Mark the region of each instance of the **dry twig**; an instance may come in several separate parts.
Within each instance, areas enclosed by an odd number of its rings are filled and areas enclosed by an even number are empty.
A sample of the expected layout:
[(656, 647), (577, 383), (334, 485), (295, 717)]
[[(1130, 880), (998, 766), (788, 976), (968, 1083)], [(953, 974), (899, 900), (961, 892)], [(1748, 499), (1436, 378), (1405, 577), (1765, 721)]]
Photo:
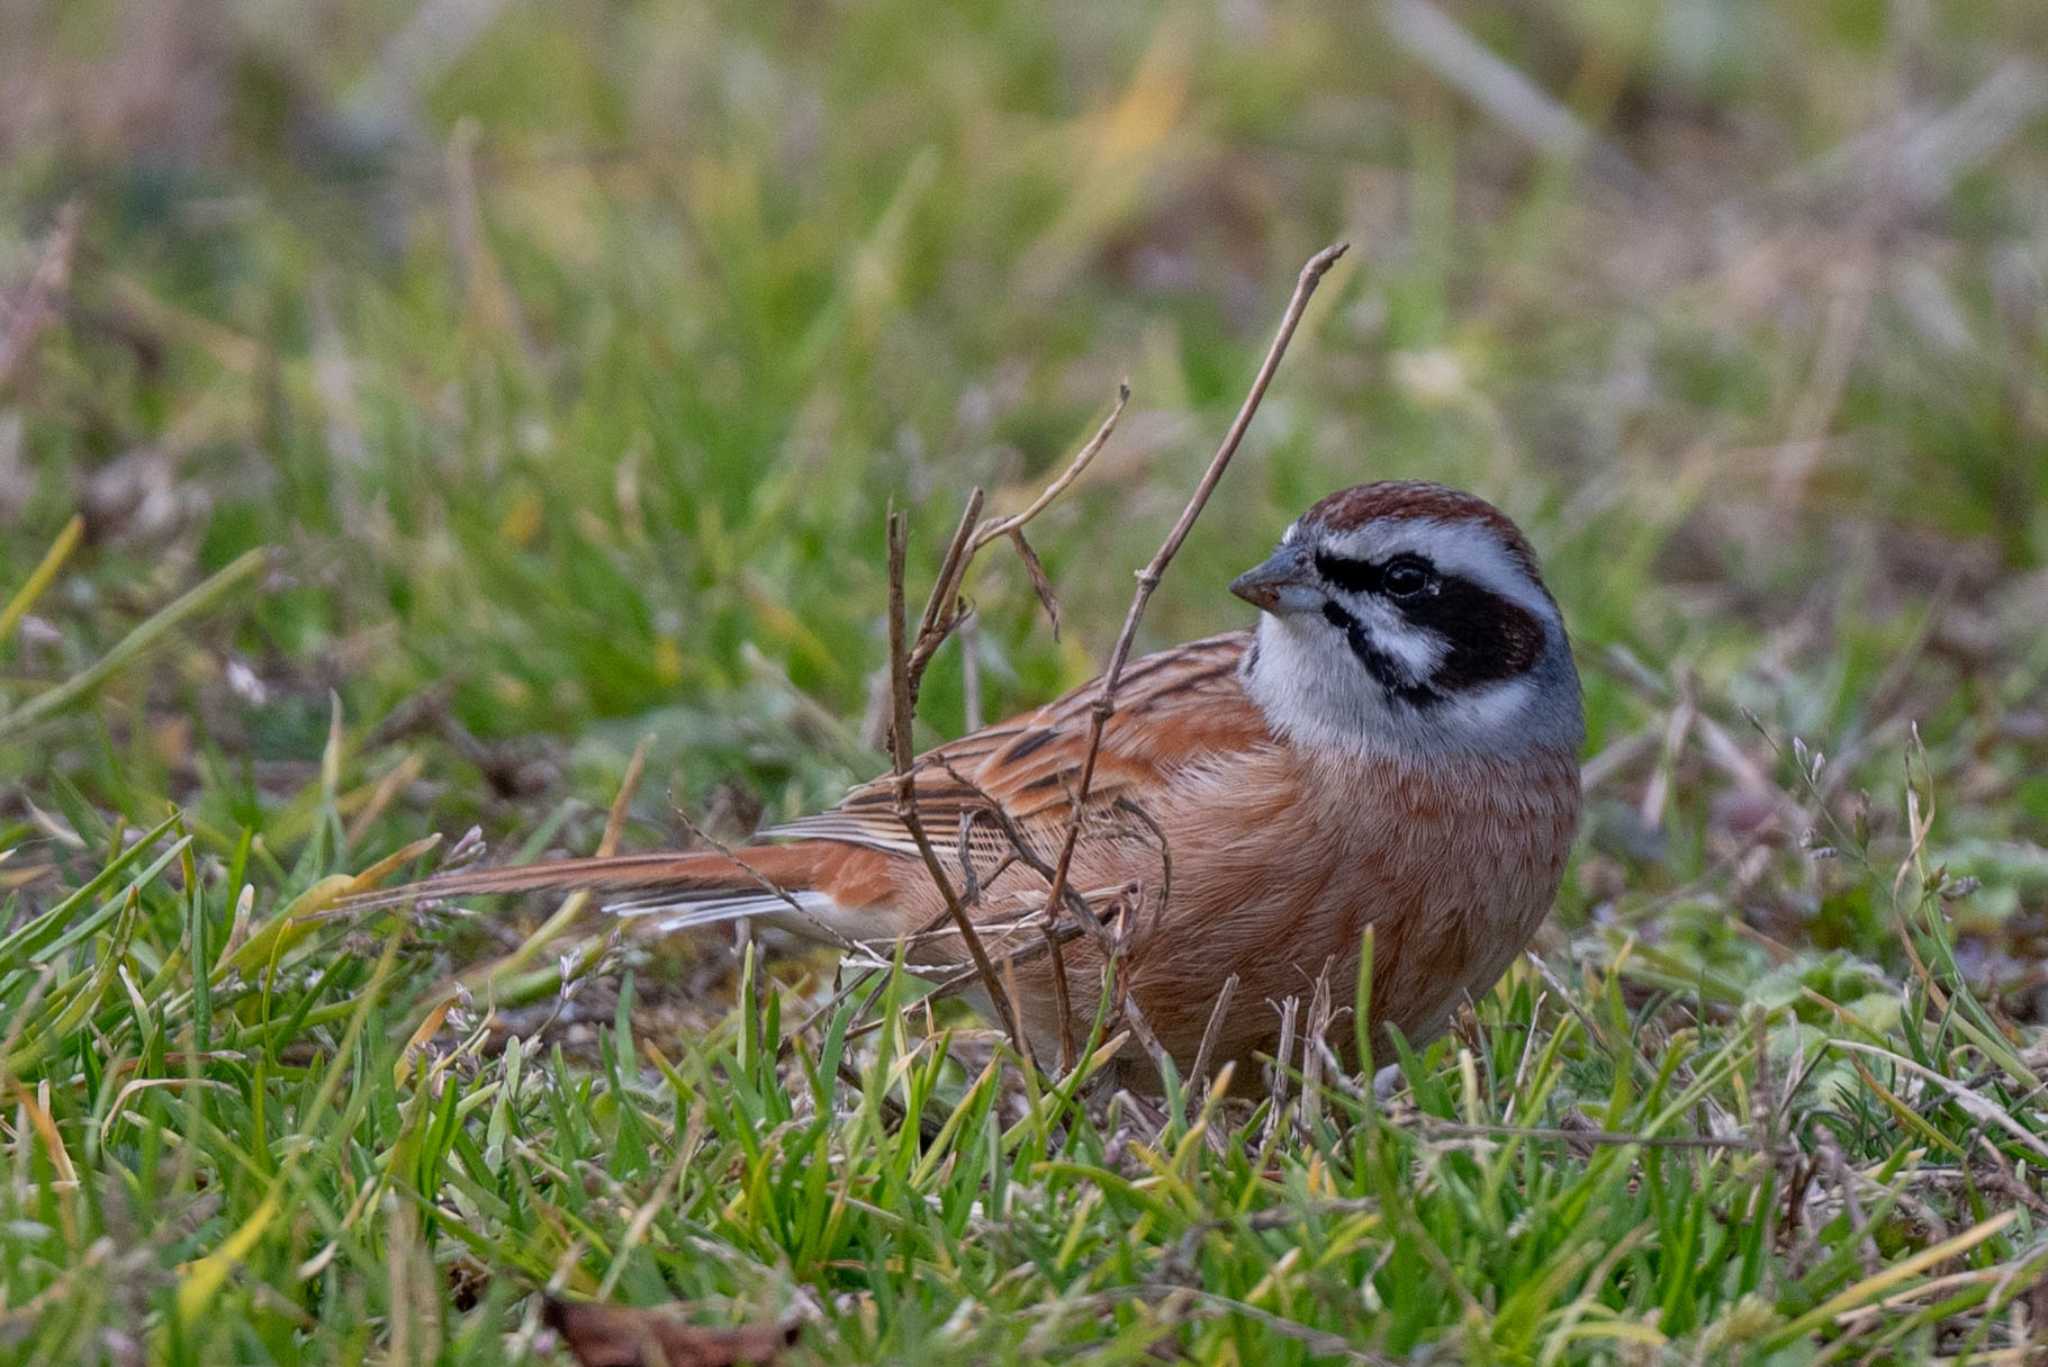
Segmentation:
[[(1027, 1047), (1008, 996), (969, 917), (936, 854), (916, 809), (913, 749), (911, 735), (917, 684), (923, 667), (914, 665), (906, 641), (904, 581), (906, 552), (905, 528), (901, 515), (892, 511), (887, 522), (889, 599), (888, 622), (891, 674), (892, 720), (889, 739), (894, 770), (897, 776), (896, 815), (911, 835), (980, 976), (991, 1002), (1020, 1057), (1028, 1058)], [(935, 627), (942, 615), (942, 595), (950, 596), (954, 580), (948, 576), (964, 569), (964, 544), (981, 496), (978, 489), (969, 500), (968, 511), (926, 609), (925, 622)]]
[(1127, 405), (1131, 393), (1128, 381), (1119, 384), (1116, 402), (1094, 436), (1081, 449), (1065, 471), (1044, 489), (1026, 509), (1010, 517), (991, 518), (976, 529), (968, 552), (970, 556), (998, 537), (1017, 534), (1083, 474), (1106, 443)]
[[(1329, 269), (1349, 247), (1340, 242), (1318, 252), (1304, 266), (1272, 342), (1235, 419), (1172, 530), (1138, 578), (1138, 586), (1103, 677), (1101, 691), (1092, 710), (1090, 736), (1075, 797), (1073, 813), (1054, 873), (1050, 901), (1056, 907), (1062, 903), (1107, 724), (1115, 709), (1116, 695), (1142, 616), (1165, 571), (1187, 537), (1241, 443), (1314, 292)], [(1119, 986), (1120, 1004), (1134, 1034), (1157, 1060), (1163, 1050), (1136, 1005)], [(1103, 922), (1084, 906), (1076, 909), (1108, 959), (1114, 949)]]
[[(1020, 513), (976, 523), (984, 495), (978, 487), (971, 494), (941, 562), (914, 637), (908, 635), (904, 582), (907, 555), (903, 519), (892, 511), (888, 525), (890, 676), (889, 748), (897, 780), (896, 815), (909, 833), (946, 905), (946, 917), (967, 948), (975, 972), (1020, 1056), (1029, 1056), (1012, 1004), (967, 909), (978, 901), (982, 885), (970, 863), (963, 830), (960, 853), (968, 894), (963, 898), (942, 866), (917, 810), (912, 725), (923, 676), (939, 648), (969, 613), (960, 591), (975, 553), (999, 537), (1012, 539), (1057, 630), (1059, 612), (1049, 584), (1021, 530), (1081, 476), (1108, 440), (1129, 399), (1129, 385), (1120, 385), (1115, 406), (1066, 470)], [(1042, 949), (1055, 957), (1055, 989), (1062, 1026), (1062, 1066), (1070, 1068), (1074, 1053), (1060, 932), (1054, 922), (1063, 907), (1096, 939), (1106, 963), (1114, 963), (1124, 946), (1070, 882), (1072, 861), (1116, 691), (1146, 606), (1241, 443), (1316, 287), (1347, 246), (1340, 243), (1319, 252), (1305, 265), (1266, 356), (1233, 423), (1170, 534), (1138, 578), (1138, 588), (1113, 651), (1094, 710), (1073, 811), (1057, 863), (1049, 867), (992, 799), (987, 808), (1010, 842), (1015, 856), (1047, 881), (1047, 933)], [(1136, 1003), (1119, 988), (1119, 1006), (1133, 1034), (1158, 1062), (1164, 1053)]]

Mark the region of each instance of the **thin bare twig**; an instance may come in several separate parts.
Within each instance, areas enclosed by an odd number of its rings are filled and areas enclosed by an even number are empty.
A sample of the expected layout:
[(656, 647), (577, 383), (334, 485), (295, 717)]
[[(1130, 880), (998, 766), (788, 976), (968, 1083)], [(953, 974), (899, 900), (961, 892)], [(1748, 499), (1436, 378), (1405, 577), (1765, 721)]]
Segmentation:
[(925, 670), (940, 647), (970, 615), (959, 597), (973, 558), (992, 541), (1008, 535), (1014, 542), (1041, 600), (1046, 603), (1057, 635), (1059, 625), (1057, 607), (1042, 568), (1022, 536), (1022, 529), (1080, 477), (1092, 463), (1114, 431), (1131, 395), (1128, 382), (1121, 382), (1112, 409), (1066, 469), (1020, 513), (1006, 517), (993, 517), (976, 524), (985, 496), (980, 488), (972, 490), (960, 521), (945, 553), (910, 649), (910, 692), (914, 709)]
[[(1057, 952), (1059, 946), (1086, 933), (1076, 924), (1055, 927), (1047, 926), (1044, 940), (1004, 954), (1003, 963), (1019, 965), (1028, 964), (1049, 952)], [(933, 990), (924, 1000), (938, 1001), (953, 995), (978, 978), (979, 970), (971, 966), (936, 982)]]
[(1025, 569), (1034, 591), (1048, 615), (1054, 640), (1060, 639), (1062, 615), (1057, 595), (1041, 560), (1020, 528), (1009, 531), (1008, 537)]
[(1083, 446), (1067, 469), (1043, 490), (1027, 508), (1015, 515), (988, 519), (975, 531), (969, 551), (970, 555), (997, 538), (1019, 531), (1047, 507), (1085, 472), (1114, 430), (1130, 398), (1130, 385), (1125, 381), (1118, 385), (1118, 396), (1112, 409), (1089, 442)]
[[(962, 859), (966, 860), (965, 832), (979, 816), (985, 816), (997, 826), (1012, 847), (1006, 862), (1019, 861), (1045, 881), (1050, 892), (1054, 869), (1035, 850), (1013, 818), (985, 789), (960, 772), (950, 759), (940, 757), (939, 764), (957, 784), (972, 791), (983, 804), (963, 820)], [(1043, 925), (1044, 947), (1052, 959), (1055, 1008), (1058, 1013), (1061, 1074), (1071, 1073), (1078, 1056), (1071, 1011), (1070, 985), (1062, 945), (1069, 936), (1061, 935), (1055, 903), (1048, 899), (1046, 920)], [(1071, 888), (1065, 894), (1070, 901), (1086, 903)]]
[(909, 697), (913, 712), (920, 692), (922, 677), (932, 658), (964, 615), (959, 605), (959, 589), (974, 551), (971, 539), (984, 497), (983, 491), (977, 486), (970, 493), (959, 523), (944, 555), (921, 618), (916, 638), (910, 645), (907, 675)]
[(977, 522), (985, 496), (979, 487), (972, 490), (940, 566), (909, 650), (909, 690), (914, 710), (925, 671), (937, 651), (969, 614), (959, 594), (972, 560), (979, 551), (998, 536), (1013, 536), (1041, 597), (1046, 598), (1050, 587), (1043, 582), (1043, 571), (1021, 538), (1021, 529), (1084, 472), (1111, 435), (1130, 395), (1129, 385), (1120, 383), (1117, 401), (1093, 437), (1083, 447), (1065, 473), (1049, 484), (1026, 510), (1014, 516)]
[(830, 942), (847, 951), (871, 952), (868, 947), (835, 931), (802, 905), (794, 895), (761, 872), (729, 844), (712, 835), (690, 817), (671, 791), (669, 797), (670, 812), (692, 838), (710, 846), (718, 853), (741, 870), (764, 892), (788, 906), (794, 914)]
[[(1141, 618), (1165, 571), (1187, 537), (1241, 443), (1312, 296), (1326, 273), (1349, 247), (1340, 242), (1318, 252), (1303, 267), (1271, 345), (1236, 416), (1173, 529), (1138, 578), (1138, 585), (1110, 659), (1091, 717), (1091, 728), (1069, 826), (1054, 873), (1050, 901), (1056, 908), (1061, 904), (1083, 820), (1107, 723), (1114, 713), (1116, 696)], [(1156, 1058), (1163, 1051), (1118, 977), (1118, 996), (1134, 1034)], [(1090, 909), (1081, 916), (1108, 958), (1113, 949), (1104, 926)]]

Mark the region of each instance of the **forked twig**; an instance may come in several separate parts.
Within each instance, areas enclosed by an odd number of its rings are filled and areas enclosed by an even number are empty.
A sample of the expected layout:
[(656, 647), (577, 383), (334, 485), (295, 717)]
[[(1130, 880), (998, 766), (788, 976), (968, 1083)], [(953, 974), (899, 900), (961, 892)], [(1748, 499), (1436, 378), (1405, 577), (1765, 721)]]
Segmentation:
[[(892, 511), (888, 524), (889, 619), (891, 703), (890, 752), (897, 780), (895, 814), (909, 833), (972, 960), (974, 970), (1021, 1058), (1029, 1056), (1012, 1004), (958, 891), (942, 866), (917, 810), (912, 724), (923, 675), (939, 648), (967, 614), (959, 592), (974, 554), (998, 537), (1014, 536), (1081, 476), (1104, 446), (1129, 400), (1129, 386), (1122, 384), (1112, 410), (1066, 470), (1020, 513), (976, 523), (984, 495), (973, 490), (941, 562), (914, 638), (908, 638), (904, 585), (906, 550), (903, 518)], [(1138, 587), (1115, 646), (1095, 707), (1073, 810), (1056, 865), (1048, 868), (996, 803), (988, 805), (1019, 858), (1047, 879), (1047, 916), (1055, 919), (1064, 907), (1097, 942), (1107, 966), (1116, 962), (1121, 948), (1104, 921), (1070, 885), (1072, 863), (1107, 723), (1114, 710), (1116, 692), (1145, 608), (1242, 441), (1313, 294), (1327, 270), (1347, 249), (1338, 243), (1314, 255), (1304, 267), (1269, 349), (1231, 426), (1175, 526), (1138, 579)], [(1118, 1003), (1132, 1034), (1159, 1063), (1165, 1052), (1118, 977)], [(1055, 993), (1064, 999), (1067, 990), (1059, 929), (1049, 919), (1044, 950), (1055, 956)], [(1071, 1050), (1069, 1013), (1061, 1001), (1063, 1067)], [(970, 901), (977, 901), (980, 888), (969, 867)]]
[(973, 489), (940, 566), (909, 652), (909, 687), (914, 710), (924, 673), (936, 652), (969, 615), (960, 599), (960, 590), (973, 559), (986, 545), (1006, 535), (1015, 541), (1042, 599), (1048, 588), (1041, 583), (1042, 571), (1022, 537), (1022, 529), (1082, 475), (1107, 443), (1128, 403), (1131, 388), (1123, 381), (1112, 409), (1062, 474), (1055, 479), (1020, 514), (977, 521), (985, 496), (980, 488)]
[[(896, 815), (911, 835), (982, 980), (991, 1002), (1020, 1057), (1030, 1057), (1008, 996), (964, 907), (934, 850), (917, 811), (912, 736), (915, 685), (906, 640), (904, 581), (906, 553), (905, 529), (901, 514), (890, 512), (887, 524), (889, 602), (888, 622), (893, 710), (889, 744), (896, 776)], [(969, 502), (969, 515), (963, 521), (947, 560), (965, 560), (959, 553), (981, 498), (978, 489)], [(938, 621), (941, 610), (936, 607), (942, 592), (951, 593), (947, 570), (942, 572), (926, 611), (926, 621)], [(959, 568), (948, 564), (954, 574)]]
[(909, 647), (907, 674), (908, 694), (914, 712), (924, 673), (932, 658), (965, 614), (959, 605), (958, 589), (974, 552), (970, 542), (984, 496), (979, 487), (971, 491), (959, 523), (945, 553), (922, 615), (916, 637)]

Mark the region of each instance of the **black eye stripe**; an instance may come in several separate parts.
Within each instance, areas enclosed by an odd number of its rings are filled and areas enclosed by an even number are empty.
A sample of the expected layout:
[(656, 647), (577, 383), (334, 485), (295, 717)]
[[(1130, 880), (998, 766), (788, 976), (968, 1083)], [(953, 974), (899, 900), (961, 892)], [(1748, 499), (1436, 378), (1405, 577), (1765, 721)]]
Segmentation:
[(1325, 581), (1342, 590), (1357, 593), (1370, 593), (1379, 591), (1383, 568), (1371, 561), (1341, 557), (1319, 550), (1313, 559), (1318, 572)]
[(1397, 554), (1383, 563), (1340, 556), (1319, 550), (1313, 559), (1318, 572), (1330, 585), (1347, 592), (1384, 594), (1395, 597), (1412, 596), (1438, 581), (1439, 576), (1428, 560), (1410, 553)]

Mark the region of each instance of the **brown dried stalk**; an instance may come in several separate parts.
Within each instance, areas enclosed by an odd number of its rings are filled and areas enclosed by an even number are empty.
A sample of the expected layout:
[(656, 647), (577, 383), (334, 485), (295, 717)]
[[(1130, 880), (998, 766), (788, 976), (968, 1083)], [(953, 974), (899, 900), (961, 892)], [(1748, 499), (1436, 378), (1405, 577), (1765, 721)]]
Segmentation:
[[(967, 903), (978, 902), (978, 888), (963, 902), (941, 866), (916, 808), (912, 724), (925, 671), (941, 646), (969, 613), (959, 591), (975, 553), (999, 536), (1011, 536), (1057, 626), (1057, 612), (1042, 570), (1022, 538), (1022, 529), (1087, 469), (1113, 432), (1130, 396), (1129, 384), (1121, 384), (1113, 408), (1070, 465), (1021, 513), (976, 524), (985, 497), (980, 487), (972, 490), (940, 566), (913, 640), (905, 642), (905, 536), (901, 516), (892, 512), (888, 523), (891, 684), (890, 748), (893, 768), (898, 777), (896, 812), (911, 836), (946, 904), (946, 914), (962, 937), (992, 1003), (1020, 1056), (1029, 1057), (1010, 1002), (967, 912)], [(1059, 939), (1048, 937), (1047, 948), (1057, 956)]]
[(991, 518), (976, 529), (969, 550), (970, 555), (999, 537), (1019, 532), (1083, 474), (1106, 443), (1128, 402), (1131, 391), (1127, 381), (1118, 386), (1118, 396), (1112, 409), (1089, 442), (1081, 448), (1067, 470), (1046, 487), (1023, 512), (1004, 518)]
[(970, 540), (984, 497), (983, 491), (977, 486), (971, 491), (958, 526), (944, 556), (923, 612), (916, 637), (909, 650), (906, 674), (910, 702), (914, 713), (923, 675), (933, 656), (966, 613), (957, 593), (973, 554)]
[(73, 198), (62, 207), (36, 267), (23, 292), (12, 309), (4, 333), (0, 333), (0, 385), (4, 385), (15, 372), (44, 328), (61, 314), (82, 220), (82, 201)]
[[(1311, 298), (1325, 274), (1349, 247), (1339, 242), (1320, 251), (1305, 264), (1269, 349), (1233, 422), (1173, 529), (1138, 578), (1138, 585), (1104, 675), (1101, 691), (1092, 711), (1090, 736), (1074, 801), (1073, 812), (1054, 875), (1049, 903), (1057, 907), (1063, 900), (1106, 726), (1114, 712), (1116, 695), (1141, 618), (1166, 569), (1186, 539), (1242, 441)], [(1161, 1048), (1119, 979), (1119, 998), (1134, 1033), (1157, 1058)], [(1106, 957), (1113, 951), (1106, 928), (1090, 909), (1081, 918), (1100, 943)]]
[[(1020, 1057), (1028, 1058), (1026, 1042), (1004, 988), (971, 921), (927, 836), (917, 810), (912, 735), (916, 683), (906, 637), (904, 581), (906, 553), (905, 529), (901, 514), (890, 512), (887, 524), (889, 602), (888, 619), (892, 709), (890, 741), (893, 768), (897, 776), (896, 815), (911, 835), (954, 924), (968, 950), (996, 1012)], [(950, 593), (948, 570), (959, 572), (949, 562), (965, 560), (960, 553), (981, 498), (977, 489), (948, 556), (949, 566), (942, 573), (926, 611), (927, 623), (940, 621), (941, 592)]]
[[(889, 518), (889, 613), (892, 717), (890, 747), (897, 784), (896, 814), (908, 830), (946, 904), (947, 914), (965, 943), (984, 988), (1021, 1057), (1027, 1048), (1003, 986), (956, 890), (944, 870), (916, 811), (911, 726), (923, 674), (939, 647), (967, 614), (958, 592), (974, 553), (999, 536), (1012, 536), (1077, 480), (1106, 442), (1129, 399), (1129, 385), (1120, 385), (1116, 405), (1070, 466), (1021, 513), (974, 526), (984, 495), (974, 489), (942, 561), (914, 641), (907, 641), (904, 584), (905, 543), (901, 515)], [(1237, 451), (1317, 286), (1349, 244), (1327, 247), (1305, 263), (1272, 343), (1232, 424), (1171, 532), (1142, 572), (1091, 716), (1091, 729), (1073, 809), (1058, 861), (1048, 875), (1048, 915), (1066, 906), (1098, 944), (1107, 964), (1116, 962), (1121, 948), (1102, 919), (1069, 885), (1071, 867), (1105, 731), (1139, 623), (1151, 597)], [(1118, 1005), (1133, 1035), (1163, 1068), (1164, 1049), (1118, 977)], [(1010, 834), (1019, 857), (1040, 866), (1017, 833)], [(1058, 989), (1065, 996), (1064, 963), (1059, 962)], [(1049, 934), (1047, 946), (1057, 956), (1059, 936)], [(1069, 1050), (1062, 1035), (1063, 1064)]]
[[(955, 783), (972, 791), (983, 803), (963, 824), (960, 858), (970, 880), (974, 877), (969, 859), (966, 836), (975, 819), (984, 815), (997, 826), (1011, 847), (1002, 864), (1023, 863), (1051, 887), (1054, 869), (1037, 853), (1009, 813), (984, 789), (959, 771), (949, 760), (941, 759), (940, 764)], [(1062, 945), (1079, 927), (1059, 927), (1055, 905), (1049, 898), (1043, 928), (1043, 949), (1052, 959), (1055, 1007), (1059, 1020), (1060, 1068), (1063, 1075), (1071, 1072), (1079, 1057), (1073, 1026), (1069, 980)], [(1085, 913), (1086, 901), (1070, 888), (1065, 895), (1069, 903), (1078, 903)], [(1024, 957), (1034, 957), (1029, 950)]]

